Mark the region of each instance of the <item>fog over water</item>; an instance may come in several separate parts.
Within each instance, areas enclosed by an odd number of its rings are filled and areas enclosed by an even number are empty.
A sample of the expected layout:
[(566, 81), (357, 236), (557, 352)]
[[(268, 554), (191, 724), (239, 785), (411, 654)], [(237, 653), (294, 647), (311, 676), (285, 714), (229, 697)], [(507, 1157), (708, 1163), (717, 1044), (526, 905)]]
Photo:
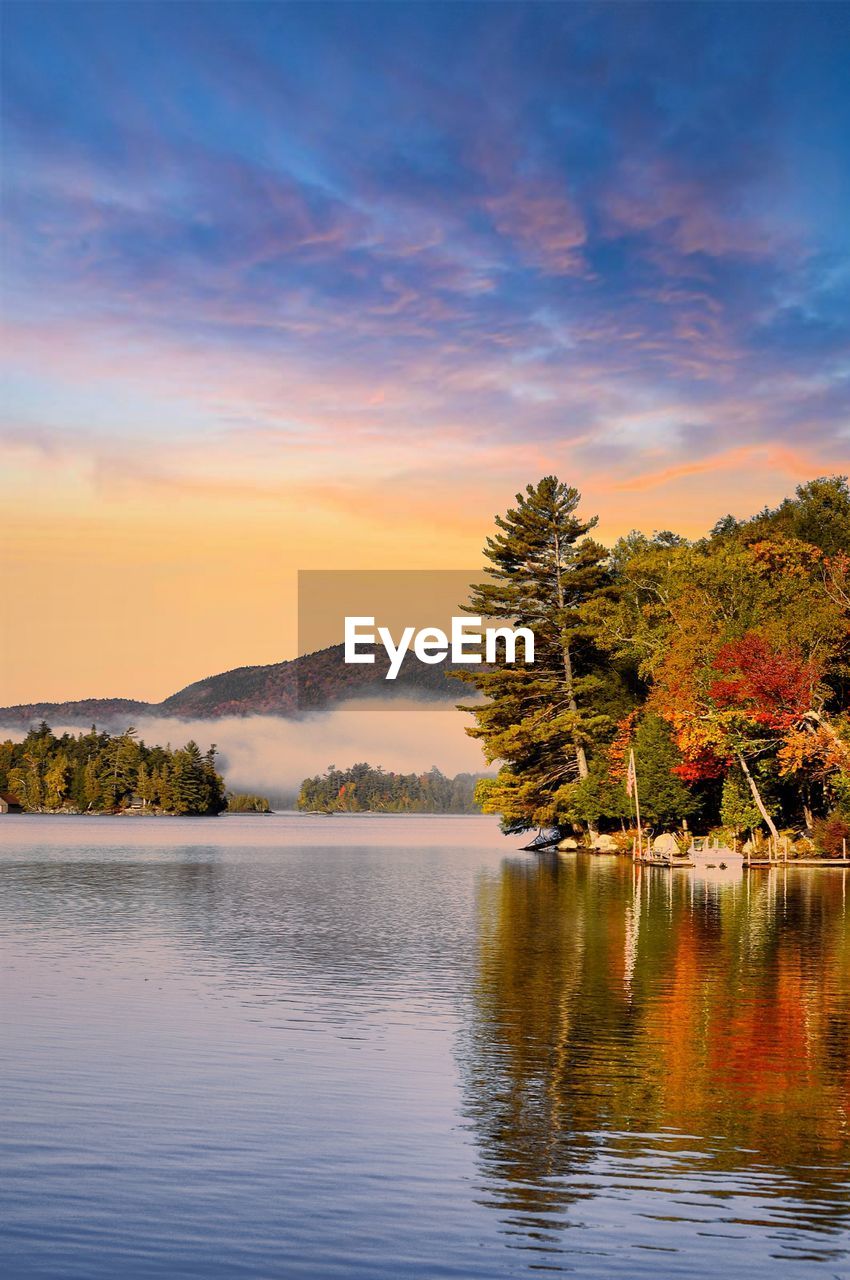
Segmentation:
[[(446, 774), (484, 771), (487, 767), (478, 744), (467, 736), (464, 729), (473, 721), (450, 705), (408, 700), (359, 699), (297, 721), (275, 716), (228, 717), (212, 720), (186, 720), (178, 718), (141, 716), (132, 723), (145, 743), (179, 746), (193, 737), (204, 750), (213, 741), (219, 748), (219, 764), (230, 789), (263, 789), (276, 793), (297, 789), (303, 778), (323, 771), (331, 762), (342, 768), (363, 760), (396, 772), (423, 772), (435, 765)], [(20, 740), (24, 732), (21, 726), (0, 727), (0, 739)], [(51, 725), (55, 733), (85, 731), (90, 725)], [(118, 733), (128, 726), (112, 723), (109, 729)]]

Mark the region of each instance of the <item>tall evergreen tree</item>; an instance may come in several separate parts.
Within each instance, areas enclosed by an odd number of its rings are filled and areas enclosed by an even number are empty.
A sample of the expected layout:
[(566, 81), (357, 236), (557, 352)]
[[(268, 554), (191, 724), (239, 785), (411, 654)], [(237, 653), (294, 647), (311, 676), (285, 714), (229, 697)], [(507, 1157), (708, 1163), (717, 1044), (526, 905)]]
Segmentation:
[(120, 736), (110, 739), (101, 771), (100, 784), (106, 808), (118, 807), (133, 794), (141, 755), (135, 729), (131, 726)]
[(223, 810), (227, 805), (223, 780), (217, 770), (217, 744), (212, 744), (203, 757), (202, 767), (205, 783), (206, 813), (217, 813)]
[(183, 814), (206, 813), (208, 805), (208, 791), (200, 749), (194, 741), (190, 740), (183, 749), (175, 752), (172, 776), (174, 803), (175, 811)]
[(471, 710), (477, 724), (467, 732), (481, 740), (487, 759), (505, 762), (496, 783), (483, 789), (487, 809), (501, 813), (508, 831), (562, 821), (556, 796), (566, 783), (587, 779), (592, 745), (612, 727), (604, 686), (613, 674), (609, 663), (604, 671), (593, 642), (593, 631), (584, 612), (587, 603), (612, 590), (607, 549), (587, 536), (598, 520), (577, 515), (580, 493), (551, 475), (516, 495), (517, 506), (496, 519), (497, 533), (488, 539), (483, 552), (489, 563), (489, 580), (474, 586), (466, 612), (532, 629), (535, 637), (534, 663), (497, 664), (458, 673), (489, 699)]
[(104, 794), (100, 781), (97, 758), (89, 758), (84, 767), (83, 794), (84, 807), (89, 810), (94, 809), (100, 809)]

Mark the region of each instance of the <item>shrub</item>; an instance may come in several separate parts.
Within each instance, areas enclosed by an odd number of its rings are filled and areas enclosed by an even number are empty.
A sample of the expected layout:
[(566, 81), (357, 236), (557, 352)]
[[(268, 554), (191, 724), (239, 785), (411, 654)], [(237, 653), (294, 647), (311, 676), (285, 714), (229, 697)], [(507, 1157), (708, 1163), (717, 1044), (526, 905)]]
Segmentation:
[(826, 818), (817, 820), (814, 825), (814, 843), (818, 852), (830, 857), (842, 857), (845, 842), (850, 853), (850, 823), (837, 812), (833, 812)]

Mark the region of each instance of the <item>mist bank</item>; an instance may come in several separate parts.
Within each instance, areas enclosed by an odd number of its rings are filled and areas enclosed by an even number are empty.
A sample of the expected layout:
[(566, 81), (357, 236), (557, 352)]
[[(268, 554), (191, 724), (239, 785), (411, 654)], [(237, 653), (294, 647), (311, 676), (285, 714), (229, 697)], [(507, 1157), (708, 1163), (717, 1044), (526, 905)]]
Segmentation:
[[(143, 715), (129, 718), (121, 729), (132, 723), (145, 743), (178, 746), (193, 738), (204, 751), (213, 741), (218, 747), (218, 765), (230, 790), (294, 797), (304, 778), (323, 772), (331, 763), (343, 768), (360, 761), (401, 773), (423, 772), (435, 766), (448, 776), (464, 772), (480, 772), (487, 767), (478, 744), (464, 733), (468, 719), (451, 706), (405, 699), (356, 699), (298, 720), (268, 715), (223, 717), (215, 720)], [(23, 735), (21, 724), (0, 725), (0, 739), (20, 740)], [(78, 733), (90, 725), (51, 723), (54, 733)]]
[(59, 702), (43, 701), (0, 707), (0, 724), (28, 727), (45, 719), (50, 725), (74, 724), (88, 729), (93, 722), (102, 728), (117, 729), (143, 718), (215, 721), (232, 716), (262, 715), (298, 719), (356, 699), (411, 700), (454, 704), (465, 695), (456, 682), (445, 677), (456, 666), (450, 661), (440, 667), (413, 661), (388, 683), (389, 658), (384, 648), (378, 646), (372, 663), (349, 665), (344, 661), (344, 645), (338, 644), (274, 664), (242, 667), (199, 679), (156, 704), (121, 697), (84, 699)]

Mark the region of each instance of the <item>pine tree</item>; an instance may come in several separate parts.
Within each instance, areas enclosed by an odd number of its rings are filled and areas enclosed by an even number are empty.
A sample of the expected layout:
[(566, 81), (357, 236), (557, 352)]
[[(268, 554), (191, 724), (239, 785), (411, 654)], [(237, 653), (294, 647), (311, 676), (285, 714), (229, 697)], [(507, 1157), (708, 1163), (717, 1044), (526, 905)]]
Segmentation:
[(641, 720), (634, 739), (634, 749), (642, 816), (649, 824), (667, 828), (676, 827), (685, 819), (693, 817), (699, 810), (698, 800), (675, 770), (682, 765), (682, 758), (673, 741), (669, 727), (660, 716), (650, 713)]
[(203, 758), (203, 772), (206, 784), (206, 804), (205, 813), (218, 813), (227, 807), (225, 792), (224, 781), (217, 769), (217, 745), (212, 743)]
[(208, 780), (205, 773), (204, 763), (199, 746), (191, 739), (183, 749), (175, 752), (172, 774), (173, 803), (174, 811), (180, 814), (191, 815), (199, 815), (209, 812), (210, 800)]
[(172, 772), (168, 761), (163, 761), (153, 774), (154, 788), (154, 801), (163, 812), (174, 812), (174, 796), (172, 782)]
[(99, 779), (102, 795), (103, 808), (110, 809), (120, 808), (124, 801), (134, 794), (137, 772), (141, 756), (139, 745), (136, 740), (136, 730), (131, 726), (120, 736), (108, 739), (101, 753), (101, 765)]
[(83, 796), (85, 808), (89, 810), (96, 810), (104, 806), (104, 791), (101, 785), (97, 758), (93, 757), (86, 762), (84, 769)]
[(146, 762), (142, 761), (138, 770), (136, 782), (136, 793), (142, 801), (144, 806), (146, 807), (152, 804), (155, 794), (155, 783), (152, 775)]
[(733, 831), (736, 839), (740, 832), (754, 831), (760, 827), (762, 818), (746, 780), (739, 771), (732, 770), (726, 776), (723, 783), (720, 814), (722, 824)]
[(566, 784), (588, 778), (591, 746), (612, 727), (609, 715), (599, 709), (598, 696), (606, 678), (584, 610), (588, 602), (613, 589), (605, 548), (587, 536), (598, 520), (578, 517), (579, 492), (550, 475), (516, 496), (517, 506), (496, 519), (498, 533), (487, 539), (483, 554), (490, 563), (490, 580), (474, 587), (466, 612), (532, 629), (535, 637), (535, 663), (472, 668), (458, 675), (486, 695), (490, 701), (471, 710), (478, 724), (467, 731), (482, 742), (487, 759), (505, 762), (496, 784), (486, 789), (488, 810), (500, 812), (508, 831), (560, 822), (556, 796)]

